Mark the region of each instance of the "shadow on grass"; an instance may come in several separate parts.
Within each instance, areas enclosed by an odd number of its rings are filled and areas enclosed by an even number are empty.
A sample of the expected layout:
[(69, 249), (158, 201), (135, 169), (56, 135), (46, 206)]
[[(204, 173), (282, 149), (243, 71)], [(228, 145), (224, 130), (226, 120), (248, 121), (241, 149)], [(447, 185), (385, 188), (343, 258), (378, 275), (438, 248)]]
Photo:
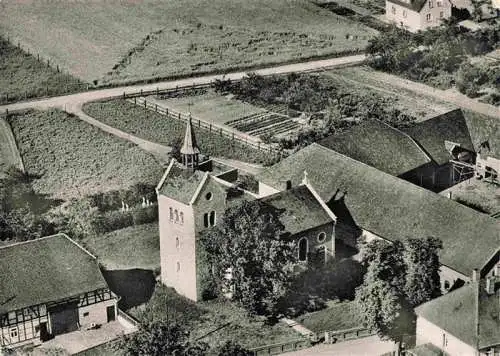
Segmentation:
[(136, 269), (132, 269), (128, 270), (103, 270), (103, 275), (112, 291), (121, 298), (119, 302), (119, 307), (126, 310), (147, 302), (151, 299), (155, 288), (155, 277), (152, 270)]

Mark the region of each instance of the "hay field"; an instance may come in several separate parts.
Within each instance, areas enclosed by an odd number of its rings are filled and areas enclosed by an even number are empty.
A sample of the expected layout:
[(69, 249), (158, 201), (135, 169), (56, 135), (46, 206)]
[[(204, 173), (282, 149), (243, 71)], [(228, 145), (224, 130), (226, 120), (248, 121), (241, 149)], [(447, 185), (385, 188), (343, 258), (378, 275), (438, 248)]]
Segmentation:
[(0, 34), (7, 35), (14, 41), (19, 41), (33, 53), (39, 53), (81, 79), (88, 81), (99, 80), (99, 84), (103, 83), (141, 80), (154, 77), (163, 77), (279, 62), (316, 55), (323, 55), (363, 49), (376, 31), (325, 10), (306, 0), (162, 0), (137, 0), (133, 1), (103, 0), (65, 1), (6, 0), (1, 2), (0, 21)]
[(137, 183), (155, 184), (160, 180), (163, 170), (160, 164), (150, 155), (131, 143), (121, 140), (94, 127), (62, 111), (54, 110), (46, 112), (34, 111), (9, 117), (9, 121), (27, 172), (31, 175), (37, 177), (32, 184), (36, 192), (65, 200), (74, 197), (80, 197), (106, 191), (125, 189)]

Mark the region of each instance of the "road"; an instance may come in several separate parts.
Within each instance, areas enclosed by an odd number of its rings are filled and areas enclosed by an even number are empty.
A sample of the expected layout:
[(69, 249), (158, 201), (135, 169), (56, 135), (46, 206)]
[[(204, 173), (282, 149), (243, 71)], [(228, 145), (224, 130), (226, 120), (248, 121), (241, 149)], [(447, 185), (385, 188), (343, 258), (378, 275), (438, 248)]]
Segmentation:
[[(133, 94), (150, 91), (171, 89), (188, 86), (195, 84), (207, 84), (218, 79), (226, 79), (237, 80), (243, 78), (249, 71), (243, 71), (219, 75), (213, 75), (161, 82), (151, 84), (127, 86), (106, 89), (96, 90), (75, 94), (31, 101), (21, 102), (0, 106), (0, 114), (7, 110), (10, 112), (28, 109), (46, 109), (53, 108), (66, 109), (70, 105), (76, 105), (91, 101), (113, 98), (123, 96), (123, 93), (129, 94)], [(358, 65), (364, 62), (366, 55), (357, 55), (321, 60), (292, 64), (270, 67), (253, 71), (260, 75), (284, 74), (285, 73), (315, 71), (321, 69), (339, 67), (349, 65)]]
[(394, 350), (394, 343), (389, 341), (383, 341), (377, 336), (363, 338), (334, 344), (320, 344), (311, 348), (283, 354), (287, 356), (304, 356), (321, 355), (325, 356), (329, 355), (336, 356), (374, 356), (381, 355)]

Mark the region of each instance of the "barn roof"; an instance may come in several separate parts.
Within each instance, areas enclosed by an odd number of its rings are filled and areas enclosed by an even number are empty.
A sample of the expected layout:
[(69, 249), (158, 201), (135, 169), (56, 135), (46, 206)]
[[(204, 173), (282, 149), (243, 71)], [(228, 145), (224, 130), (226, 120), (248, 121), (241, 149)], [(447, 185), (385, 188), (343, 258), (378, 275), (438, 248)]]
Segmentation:
[[(260, 181), (275, 188), (282, 187), (287, 180), (291, 180), (293, 186), (301, 182), (304, 170), (308, 172), (309, 182), (327, 204), (339, 190), (348, 193), (343, 197), (347, 208), (358, 226), (388, 240), (396, 240), (406, 237), (424, 238), (431, 236), (440, 238), (443, 242), (444, 248), (440, 255), (441, 263), (466, 275), (471, 275), (473, 269), (482, 267), (492, 252), (492, 246), (497, 246), (500, 229), (499, 221), (484, 215), (462, 205), (336, 152), (316, 144), (312, 144), (265, 170), (259, 177)], [(336, 211), (332, 210), (335, 215), (339, 216)]]
[(274, 194), (260, 199), (264, 203), (270, 205), (279, 210), (283, 210), (280, 220), (285, 227), (286, 231), (293, 235), (323, 225), (334, 222), (332, 218), (326, 210), (306, 185), (300, 185), (291, 189), (280, 192)]
[(43, 303), (57, 301), (99, 289), (108, 287), (99, 268), (96, 258), (64, 234), (59, 234), (51, 236), (0, 248), (0, 314), (26, 307)]
[[(473, 282), (420, 306), (415, 309), (416, 314), (453, 335), (459, 339), (475, 348), (477, 343), (480, 349), (500, 344), (500, 322), (498, 317), (500, 312), (500, 306), (498, 292), (498, 286), (495, 293), (488, 295), (484, 287), (484, 279), (479, 282)], [(477, 335), (475, 324), (476, 314), (479, 318), (479, 335)]]
[(420, 12), (422, 8), (423, 8), (427, 1), (428, 0), (411, 0), (407, 1), (401, 0), (386, 0), (390, 3), (396, 4), (411, 10), (413, 11)]
[(430, 158), (423, 151), (408, 135), (378, 120), (370, 120), (352, 128), (339, 134), (330, 136), (318, 143), (321, 145), (331, 149), (390, 174), (398, 176), (431, 162)]
[(451, 155), (445, 145), (445, 141), (459, 144), (463, 148), (473, 152), (475, 151), (469, 131), (469, 128), (462, 110), (457, 109), (421, 122), (419, 122), (403, 130), (420, 144), (421, 146), (436, 163), (440, 165), (447, 163), (451, 159)]

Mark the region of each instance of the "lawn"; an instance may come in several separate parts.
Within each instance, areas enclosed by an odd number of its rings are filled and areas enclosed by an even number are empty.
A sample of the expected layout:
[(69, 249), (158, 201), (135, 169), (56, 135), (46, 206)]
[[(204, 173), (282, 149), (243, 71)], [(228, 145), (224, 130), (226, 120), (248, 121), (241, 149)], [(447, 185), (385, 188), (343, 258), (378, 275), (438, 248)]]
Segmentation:
[(86, 81), (98, 80), (102, 83), (142, 80), (154, 77), (163, 77), (275, 63), (314, 56), (341, 54), (363, 49), (376, 31), (325, 10), (306, 0), (188, 0), (180, 2), (172, 0), (64, 2), (24, 2), (7, 0), (2, 3), (2, 17), (0, 32), (34, 51), (38, 52), (74, 75)]
[(132, 269), (145, 269), (158, 270), (160, 266), (159, 241), (159, 230), (158, 223), (147, 224), (130, 227), (102, 235), (94, 236), (90, 236), (82, 240), (83, 245), (92, 253), (97, 256), (100, 263), (108, 270), (114, 270), (119, 269), (123, 270)]
[(140, 307), (132, 309), (128, 312), (140, 320), (165, 320), (174, 321), (191, 331), (191, 338), (206, 342), (212, 347), (217, 347), (229, 340), (236, 341), (246, 347), (250, 348), (300, 339), (301, 335), (281, 322), (274, 325), (267, 325), (262, 317), (249, 317), (246, 312), (229, 301), (225, 300), (214, 300), (195, 303), (179, 295), (172, 289), (158, 285), (150, 301)]
[(59, 199), (66, 199), (108, 191), (125, 189), (137, 183), (155, 184), (160, 180), (163, 170), (153, 157), (136, 146), (130, 143), (117, 138), (94, 127), (65, 112), (57, 110), (46, 111), (48, 112), (32, 111), (22, 114), (13, 115), (8, 119), (11, 126), (27, 171), (30, 175), (35, 177), (33, 184), (34, 189), (37, 193), (46, 194)]
[(321, 333), (327, 331), (343, 330), (362, 326), (355, 302), (351, 301), (346, 301), (342, 302), (330, 302), (328, 307), (319, 311), (305, 314), (296, 319), (297, 321), (315, 333)]
[[(101, 102), (92, 102), (84, 105), (83, 110), (89, 115), (107, 124), (129, 133), (160, 144), (171, 145), (176, 145), (183, 139), (186, 126), (183, 122), (161, 115), (149, 110), (146, 110), (125, 100), (116, 100)], [(273, 158), (268, 152), (260, 151), (236, 142), (233, 143), (231, 139), (214, 132), (211, 133), (206, 129), (195, 127), (195, 131), (198, 144), (202, 153), (212, 156), (216, 156), (256, 163), (263, 163)]]
[(85, 90), (87, 85), (68, 74), (62, 73), (51, 67), (44, 62), (16, 47), (0, 37), (0, 104), (21, 100), (51, 95), (56, 95)]
[(224, 124), (230, 121), (256, 114), (266, 112), (266, 110), (244, 102), (217, 94), (208, 90), (205, 94), (193, 96), (181, 96), (173, 98), (155, 99), (164, 106), (180, 112), (185, 113), (191, 112), (194, 117), (201, 117), (204, 121), (208, 121), (217, 124)]

